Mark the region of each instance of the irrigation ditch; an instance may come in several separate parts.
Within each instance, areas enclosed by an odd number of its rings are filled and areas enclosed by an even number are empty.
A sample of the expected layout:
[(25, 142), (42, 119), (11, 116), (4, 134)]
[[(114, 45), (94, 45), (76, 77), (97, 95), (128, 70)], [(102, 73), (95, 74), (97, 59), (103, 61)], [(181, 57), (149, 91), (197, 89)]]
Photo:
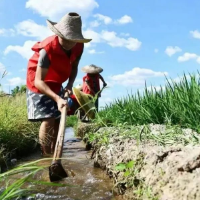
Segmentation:
[(200, 199), (200, 187), (199, 183), (200, 179), (200, 147), (199, 143), (200, 137), (198, 133), (190, 129), (183, 129), (178, 126), (153, 124), (141, 126), (100, 127), (93, 124), (83, 123), (79, 123), (77, 127), (76, 134), (82, 138), (84, 138), (87, 148), (92, 148), (92, 152), (91, 157), (94, 161), (94, 166), (105, 170), (107, 175), (114, 181), (114, 190), (123, 196), (123, 199), (129, 200), (134, 199), (139, 200), (175, 200), (179, 199), (186, 200), (195, 200)]

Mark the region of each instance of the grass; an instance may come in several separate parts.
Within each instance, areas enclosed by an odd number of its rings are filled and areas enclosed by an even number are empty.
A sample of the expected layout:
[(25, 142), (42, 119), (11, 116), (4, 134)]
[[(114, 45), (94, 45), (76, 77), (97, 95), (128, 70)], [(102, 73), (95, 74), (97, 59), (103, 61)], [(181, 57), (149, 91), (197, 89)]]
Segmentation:
[[(0, 166), (3, 162), (5, 165), (5, 160), (9, 159), (13, 157), (18, 157), (22, 156), (27, 155), (34, 150), (38, 143), (38, 132), (40, 123), (35, 123), (29, 122), (27, 118), (26, 95), (24, 94), (19, 94), (14, 97), (10, 97), (6, 96), (4, 97), (0, 97), (0, 154)], [(77, 124), (78, 120), (75, 115), (67, 118), (67, 127), (73, 127)]]
[[(30, 196), (34, 197), (34, 194), (38, 192), (36, 188), (35, 186), (40, 185), (40, 187), (36, 187), (41, 189), (41, 185), (47, 186), (66, 187), (76, 187), (74, 186), (69, 184), (65, 184), (53, 183), (40, 180), (35, 180), (35, 176), (38, 172), (43, 171), (48, 169), (46, 165), (41, 165), (40, 163), (41, 161), (50, 160), (48, 159), (41, 159), (36, 161), (21, 165), (9, 171), (2, 174), (0, 174), (0, 182), (2, 187), (3, 185), (4, 189), (0, 195), (0, 199), (3, 200), (11, 200), (15, 198), (26, 197), (30, 197)], [(30, 186), (32, 187), (27, 187), (27, 183), (32, 185)]]
[(20, 94), (22, 95), (16, 95), (16, 97), (1, 97), (0, 100), (0, 142), (2, 150), (0, 153), (1, 157), (2, 157), (9, 154), (9, 156), (20, 156), (25, 155), (34, 149), (37, 144), (37, 139), (39, 123), (34, 123), (28, 122), (27, 117), (26, 102), (26, 98), (25, 94)]
[(109, 124), (114, 125), (122, 124), (133, 125), (140, 125), (153, 123), (156, 124), (165, 124), (178, 125), (182, 127), (191, 128), (199, 132), (200, 128), (200, 83), (200, 75), (199, 73), (195, 75), (190, 74), (189, 76), (183, 75), (179, 82), (172, 81), (166, 78), (167, 83), (164, 88), (162, 87), (158, 90), (152, 86), (150, 91), (146, 85), (143, 95), (141, 92), (137, 92), (137, 94), (130, 94), (124, 98), (115, 100), (112, 104), (106, 105), (104, 109), (99, 113), (99, 117), (97, 117), (97, 121), (101, 119), (104, 124), (109, 125)]
[[(30, 154), (31, 151), (34, 150), (38, 142), (37, 139), (38, 135), (39, 123), (34, 123), (28, 122), (27, 117), (26, 98), (25, 94), (20, 94), (13, 97), (0, 97), (0, 142), (1, 146), (0, 151), (0, 166), (7, 159), (16, 156), (22, 156)], [(35, 180), (34, 175), (40, 171), (48, 169), (49, 166), (41, 166), (37, 164), (44, 159), (42, 159), (18, 167), (1, 174), (0, 175), (0, 181), (1, 185), (5, 188), (0, 194), (0, 199), (5, 200), (29, 196), (33, 196), (36, 192), (37, 185), (58, 186), (58, 187), (67, 186), (72, 186), (65, 184), (59, 184), (47, 182), (39, 180)], [(68, 125), (72, 127), (76, 120), (75, 116), (73, 116), (68, 119)], [(33, 185), (27, 188), (27, 184)], [(15, 178), (16, 175), (19, 178)]]
[[(106, 127), (105, 131), (97, 132), (96, 133), (90, 132), (85, 135), (85, 139), (89, 142), (93, 144), (94, 148), (99, 149), (108, 145), (114, 145), (114, 141), (129, 139), (136, 140), (138, 145), (141, 142), (152, 143), (152, 142), (162, 146), (182, 144), (183, 145), (199, 145), (200, 139), (200, 72), (196, 74), (183, 75), (179, 82), (171, 80), (166, 78), (167, 84), (159, 90), (153, 87), (150, 88), (146, 85), (143, 93), (138, 91), (136, 94), (130, 94), (125, 97), (120, 99), (116, 99), (113, 103), (106, 105), (104, 109), (97, 114), (95, 122)], [(143, 164), (135, 159), (127, 162), (119, 163), (115, 166), (115, 170), (119, 172), (123, 171), (123, 176), (121, 182), (116, 182), (116, 185), (125, 183), (127, 188), (132, 188), (134, 192), (132, 194), (135, 199), (141, 199), (145, 196), (149, 199), (155, 200), (160, 199), (154, 195), (151, 189), (148, 185), (145, 185), (144, 181), (140, 179), (138, 185), (133, 184), (137, 178), (137, 174)], [(154, 124), (163, 124), (167, 128), (155, 131), (150, 127)], [(185, 130), (182, 128), (189, 128), (195, 131)]]
[(72, 115), (68, 117), (67, 118), (66, 126), (69, 127), (75, 127), (77, 125), (78, 121), (78, 119), (76, 115)]
[[(105, 126), (115, 126), (124, 130), (119, 133), (122, 138), (132, 138), (141, 141), (155, 140), (159, 145), (173, 144), (176, 142), (184, 144), (195, 144), (199, 143), (199, 138), (192, 134), (188, 136), (189, 135), (184, 134), (181, 128), (190, 128), (199, 132), (200, 128), (200, 74), (192, 75), (187, 76), (184, 74), (179, 83), (166, 78), (167, 84), (159, 90), (153, 87), (149, 90), (147, 86), (145, 88), (144, 93), (130, 94), (127, 97), (115, 100), (112, 104), (106, 105), (105, 109), (99, 112), (95, 120), (95, 122), (102, 124)], [(36, 139), (38, 134), (39, 124), (27, 122), (26, 99), (25, 95), (17, 95), (15, 98), (5, 97), (0, 98), (0, 143), (2, 146), (0, 150), (0, 154), (4, 155), (8, 153), (16, 152), (20, 155), (33, 149), (37, 143)], [(0, 199), (8, 199), (15, 196), (15, 195), (30, 194), (30, 192), (23, 188), (25, 182), (28, 182), (33, 179), (31, 178), (39, 169), (33, 165), (33, 167), (27, 174), (27, 176), (10, 184), (5, 191), (1, 194)], [(96, 141), (100, 144), (108, 145), (110, 133), (107, 132), (103, 134), (92, 133), (85, 135), (90, 142)], [(166, 124), (167, 128), (166, 131), (157, 135), (150, 132), (149, 125), (150, 123), (157, 124)], [(77, 122), (77, 116), (72, 116), (67, 119), (67, 126), (76, 126)], [(126, 163), (124, 165), (127, 169), (127, 176), (131, 181), (133, 170), (132, 172)], [(145, 125), (143, 129), (139, 125)], [(28, 169), (24, 165), (23, 170)], [(142, 193), (139, 189), (137, 193)], [(19, 170), (14, 172), (20, 173)], [(2, 178), (0, 175), (0, 181)]]

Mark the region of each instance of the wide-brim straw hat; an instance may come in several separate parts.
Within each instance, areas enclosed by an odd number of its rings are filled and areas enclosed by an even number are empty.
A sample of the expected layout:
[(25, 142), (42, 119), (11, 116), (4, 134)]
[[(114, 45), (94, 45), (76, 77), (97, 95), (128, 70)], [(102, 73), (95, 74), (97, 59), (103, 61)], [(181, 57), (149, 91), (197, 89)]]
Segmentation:
[(82, 32), (82, 25), (81, 16), (76, 13), (72, 12), (67, 14), (58, 22), (58, 23), (47, 20), (47, 24), (50, 29), (58, 36), (64, 39), (79, 43), (86, 43), (91, 41), (93, 39), (87, 39), (83, 37)]
[(103, 70), (102, 68), (97, 66), (93, 64), (89, 65), (88, 65), (82, 68), (82, 71), (86, 73), (93, 74), (101, 73)]
[(74, 95), (80, 106), (85, 112), (86, 116), (91, 119), (94, 119), (95, 117), (95, 112), (94, 107), (95, 109), (95, 104), (93, 102), (89, 97), (91, 95), (88, 95), (82, 92), (77, 88), (73, 87), (72, 90)]

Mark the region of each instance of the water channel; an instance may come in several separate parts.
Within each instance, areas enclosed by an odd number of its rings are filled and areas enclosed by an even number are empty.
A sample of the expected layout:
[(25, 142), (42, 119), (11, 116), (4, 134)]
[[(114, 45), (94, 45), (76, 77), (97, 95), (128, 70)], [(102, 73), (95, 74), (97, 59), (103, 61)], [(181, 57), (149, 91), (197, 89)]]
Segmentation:
[[(121, 200), (122, 198), (118, 196), (118, 197), (112, 193), (113, 185), (112, 181), (105, 173), (105, 172), (98, 168), (94, 168), (93, 164), (93, 160), (90, 160), (91, 152), (85, 150), (85, 145), (81, 139), (74, 137), (74, 133), (72, 128), (66, 128), (65, 138), (64, 143), (63, 157), (67, 159), (62, 161), (63, 168), (68, 172), (69, 176), (58, 183), (73, 185), (72, 187), (68, 186), (63, 187), (49, 186), (39, 186), (36, 191), (40, 190), (35, 197), (27, 197), (22, 200), (58, 200), (56, 199), (65, 200)], [(47, 170), (40, 172), (36, 175), (36, 179), (49, 182), (49, 178), (48, 169)], [(24, 164), (41, 158), (39, 152), (38, 152), (20, 161)], [(44, 165), (50, 165), (51, 161), (42, 161)], [(30, 185), (27, 187), (31, 187)]]

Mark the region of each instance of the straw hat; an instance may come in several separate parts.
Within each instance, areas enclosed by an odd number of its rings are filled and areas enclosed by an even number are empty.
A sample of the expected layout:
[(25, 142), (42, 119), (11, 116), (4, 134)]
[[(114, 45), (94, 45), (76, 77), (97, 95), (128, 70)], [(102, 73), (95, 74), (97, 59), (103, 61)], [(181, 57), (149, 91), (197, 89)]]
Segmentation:
[(91, 108), (95, 108), (95, 105), (94, 104), (89, 97), (91, 95), (88, 95), (82, 92), (78, 89), (74, 87), (72, 90), (73, 90), (73, 93), (76, 98), (76, 99), (81, 107), (85, 112), (85, 113), (89, 118), (94, 119), (95, 117), (95, 113), (94, 109)]
[(86, 73), (95, 74), (100, 73), (104, 70), (102, 68), (97, 66), (93, 64), (89, 65), (88, 65), (82, 68), (82, 71)]
[(58, 22), (58, 23), (47, 20), (47, 24), (50, 29), (58, 36), (64, 39), (80, 43), (86, 43), (91, 41), (91, 39), (85, 39), (82, 34), (82, 29), (81, 31), (82, 25), (81, 16), (76, 13), (72, 12), (67, 14)]

